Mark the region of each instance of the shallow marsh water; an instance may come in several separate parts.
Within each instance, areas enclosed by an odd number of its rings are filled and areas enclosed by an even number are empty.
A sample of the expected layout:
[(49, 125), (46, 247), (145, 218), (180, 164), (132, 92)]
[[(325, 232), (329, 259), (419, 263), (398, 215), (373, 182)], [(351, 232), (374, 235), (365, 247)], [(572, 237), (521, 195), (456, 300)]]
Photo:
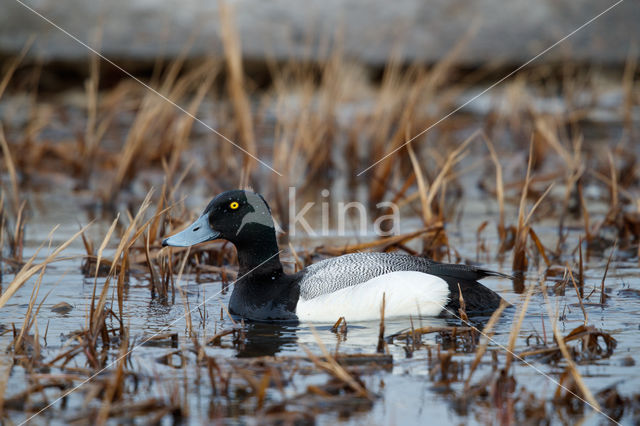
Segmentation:
[[(184, 316), (187, 304), (192, 311), (193, 330), (201, 340), (234, 326), (223, 310), (230, 296), (220, 281), (192, 274), (182, 275), (174, 301), (151, 300), (146, 269), (133, 269), (125, 286), (124, 319), (135, 347), (126, 367), (139, 375), (137, 381), (126, 381), (127, 397), (142, 401), (155, 396), (162, 400), (178, 399), (189, 415), (178, 420), (191, 424), (210, 422), (248, 424), (271, 420), (270, 413), (283, 401), (302, 423), (351, 424), (499, 423), (505, 413), (496, 409), (486, 395), (464, 401), (464, 382), (476, 354), (458, 342), (452, 358), (454, 366), (447, 380), (441, 380), (439, 354), (445, 354), (452, 344), (436, 333), (423, 335), (424, 346), (412, 352), (402, 340), (387, 344), (394, 363), (389, 367), (363, 367), (359, 376), (375, 398), (368, 400), (347, 395), (342, 401), (312, 397), (307, 387), (327, 384), (329, 375), (311, 367), (305, 347), (315, 354), (321, 354), (320, 342), (332, 353), (374, 354), (378, 343), (379, 321), (348, 324), (346, 336), (334, 333), (327, 324), (301, 325), (250, 324), (241, 327), (241, 336), (223, 335), (218, 346), (206, 346), (205, 352), (219, 362), (224, 374), (232, 371), (235, 393), (223, 398), (212, 389), (206, 368), (197, 364)], [(611, 357), (579, 363), (578, 368), (588, 388), (595, 394), (613, 385), (624, 398), (639, 394), (640, 384), (640, 266), (636, 251), (616, 250), (607, 275), (606, 288), (609, 298), (604, 308), (594, 303), (585, 303), (588, 323), (609, 333), (618, 341)], [(50, 246), (58, 246), (85, 224), (95, 219), (87, 234), (95, 242), (101, 242), (115, 215), (97, 213), (95, 193), (76, 189), (77, 183), (62, 170), (45, 170), (31, 177), (30, 208), (23, 257), (30, 258), (56, 224), (61, 224)], [(95, 282), (80, 271), (85, 250), (79, 238), (63, 254), (69, 258), (48, 266), (37, 301), (45, 300), (36, 320), (45, 362), (56, 357), (73, 341), (73, 332), (85, 328)], [(478, 172), (458, 176), (464, 194), (457, 217), (448, 218), (446, 228), (450, 246), (458, 252), (461, 261), (479, 262), (484, 268), (511, 273), (511, 253), (498, 260), (496, 253), (500, 243), (495, 228), (499, 208), (494, 199), (478, 189)], [(539, 411), (538, 399), (552, 423), (606, 424), (609, 419), (581, 404), (573, 411), (552, 402), (566, 364), (527, 358), (532, 366), (515, 361), (510, 370), (518, 390), (523, 388), (534, 396), (521, 393), (511, 420), (519, 422), (545, 422), (526, 409), (528, 402)], [(575, 292), (569, 284), (561, 296), (551, 290), (561, 277), (548, 277), (549, 305), (537, 285), (542, 278), (543, 262), (538, 258), (527, 272), (523, 287), (536, 286), (515, 346), (517, 354), (527, 349), (536, 337), (552, 344), (550, 310), (564, 336), (585, 321)], [(472, 379), (472, 385), (493, 373), (496, 360), (503, 367), (510, 330), (526, 294), (508, 280), (491, 278), (482, 281), (514, 306), (506, 310), (495, 326), (495, 336)], [(87, 423), (102, 402), (90, 382), (31, 421), (37, 424)], [(212, 195), (205, 179), (195, 181), (207, 167), (209, 134), (196, 125), (188, 157), (197, 165), (180, 190), (188, 210), (197, 215)], [(259, 374), (246, 360), (266, 355), (282, 357), (287, 365), (283, 386), (268, 387), (261, 410), (242, 374)], [(0, 348), (7, 348), (13, 340), (12, 326), (21, 327), (35, 280), (30, 280), (0, 310)], [(600, 285), (613, 244), (607, 244), (599, 253), (583, 245), (585, 260), (585, 296)], [(346, 201), (367, 199), (367, 187), (349, 188), (351, 178), (336, 173), (326, 185), (334, 198)], [(476, 124), (481, 125), (496, 99), (481, 98), (463, 112), (475, 114), (464, 118), (456, 139), (462, 141)], [(386, 319), (385, 336), (419, 326), (463, 325), (459, 321), (431, 318)], [(62, 374), (57, 368), (30, 373), (17, 364), (8, 379), (5, 400), (28, 388), (32, 374)], [(558, 217), (538, 213), (533, 225), (544, 245), (554, 248), (558, 237)], [(145, 170), (133, 185), (130, 209), (135, 209), (149, 186), (162, 186), (162, 172)], [(582, 222), (567, 220), (566, 253), (553, 264), (575, 263), (574, 249), (583, 233)], [(332, 225), (328, 236), (292, 239), (291, 244), (300, 251), (320, 245), (341, 246)], [(608, 213), (601, 186), (586, 187), (589, 211), (595, 219)], [(124, 130), (135, 118), (126, 111), (102, 146), (118, 152)], [(27, 412), (4, 407), (10, 419), (19, 424), (47, 404), (36, 393)], [(6, 103), (0, 111), (16, 130), (28, 123), (28, 101), (14, 103), (25, 112), (11, 115)], [(74, 126), (63, 123), (43, 131), (42, 139), (74, 139)], [(600, 142), (618, 141), (621, 131), (618, 124), (592, 127)], [(417, 210), (403, 209), (401, 233), (423, 227)], [(348, 128), (364, 106), (347, 105), (335, 115)], [(517, 199), (506, 204), (505, 216), (510, 224), (517, 219)], [(638, 423), (640, 409), (626, 409), (620, 423)], [(152, 416), (135, 418), (125, 415), (115, 416), (110, 422), (144, 423)], [(177, 334), (177, 342), (167, 338), (135, 346), (154, 334)], [(76, 130), (83, 128), (83, 110), (76, 105), (72, 120)], [(4, 372), (13, 360), (11, 352), (0, 352), (0, 368)], [(481, 235), (488, 252), (478, 251), (477, 231), (485, 221), (489, 223)], [(86, 359), (79, 355), (70, 364), (83, 374)], [(345, 156), (336, 143), (332, 159), (339, 167)], [(63, 301), (73, 309), (56, 314), (52, 308)], [(46, 390), (47, 402), (53, 402), (60, 393), (58, 389)], [(557, 186), (552, 192), (555, 202), (563, 199), (563, 189)], [(462, 163), (460, 170), (476, 166), (480, 157)], [(91, 175), (90, 187), (104, 178), (99, 171)], [(546, 107), (563, 111), (568, 105), (552, 102)], [(5, 269), (2, 279), (4, 287), (14, 276)], [(612, 110), (621, 102), (622, 92), (616, 90)], [(113, 238), (104, 255), (111, 256), (117, 243)], [(317, 209), (308, 216), (321, 229)], [(116, 359), (118, 347), (110, 349), (108, 363)], [(373, 235), (351, 237), (350, 242), (372, 239)], [(477, 92), (471, 91), (461, 98), (459, 105)], [(45, 245), (37, 260), (44, 259), (48, 250)], [(488, 318), (475, 318), (480, 329)], [(285, 249), (284, 259), (291, 262), (292, 255)], [(207, 122), (215, 123), (214, 117), (205, 116)], [(172, 423), (169, 413), (162, 422)], [(375, 109), (370, 101), (363, 109)], [(509, 167), (522, 167), (523, 161)], [(105, 278), (98, 278), (99, 289)], [(203, 108), (209, 114), (214, 107)]]
[[(425, 419), (436, 419), (440, 423), (494, 423), (496, 411), (471, 402), (466, 408), (452, 396), (463, 392), (463, 383), (454, 381), (450, 386), (442, 385), (430, 372), (442, 341), (432, 333), (422, 337), (429, 349), (422, 348), (408, 355), (402, 343), (397, 341), (387, 346), (394, 362), (390, 369), (381, 368), (360, 375), (368, 390), (379, 396), (370, 403), (337, 407), (300, 401), (301, 409), (316, 410), (316, 423), (329, 424), (339, 421), (349, 424), (424, 424)], [(185, 304), (179, 293), (174, 304), (150, 299), (148, 281), (132, 271), (125, 294), (125, 321), (136, 343), (155, 333), (178, 333), (178, 346), (189, 360), (184, 368), (169, 367), (160, 358), (177, 350), (166, 344), (137, 346), (131, 357), (131, 367), (148, 380), (138, 389), (138, 396), (168, 397), (174, 383), (188, 382), (186, 397), (190, 412), (187, 422), (193, 424), (208, 421), (214, 398), (203, 368), (193, 366), (193, 356), (187, 349), (190, 343), (186, 338)], [(618, 342), (611, 358), (582, 364), (578, 369), (593, 393), (614, 385), (622, 396), (637, 393), (640, 382), (640, 370), (636, 365), (640, 348), (640, 268), (636, 257), (626, 258), (619, 254), (614, 256), (606, 283), (609, 298), (605, 307), (585, 304), (589, 323), (610, 333)], [(229, 337), (222, 337), (220, 347), (206, 347), (206, 353), (220, 360), (267, 355), (306, 357), (305, 347), (320, 354), (319, 340), (333, 353), (338, 347), (341, 353), (376, 353), (379, 322), (348, 324), (346, 338), (342, 339), (326, 325), (246, 325), (241, 345), (234, 345)], [(45, 358), (52, 358), (65, 347), (72, 331), (85, 328), (94, 279), (84, 277), (80, 271), (84, 249), (78, 240), (65, 253), (73, 258), (55, 263), (47, 269), (38, 300), (46, 299), (38, 317), (38, 331), (41, 336), (46, 332)], [(53, 245), (62, 242), (88, 220), (72, 200), (53, 194), (40, 194), (39, 204), (45, 206), (30, 218), (24, 256), (30, 256), (55, 223), (63, 224), (54, 236)], [(200, 337), (211, 336), (232, 324), (220, 307), (227, 302), (230, 292), (222, 290), (222, 282), (196, 282), (196, 276), (185, 274), (179, 284), (192, 310), (202, 302), (202, 315), (197, 309), (192, 311), (193, 327)], [(470, 202), (468, 193), (462, 220), (448, 227), (450, 243), (466, 259), (476, 259), (476, 230), (479, 224), (495, 217), (495, 203), (477, 198)], [(558, 386), (542, 373), (557, 381), (562, 368), (528, 358), (533, 367), (516, 362), (511, 369), (518, 384), (541, 399), (549, 399)], [(498, 345), (506, 346), (514, 317), (525, 296), (517, 293), (509, 280), (485, 279), (484, 283), (515, 306), (505, 311), (495, 327), (494, 343), (488, 346), (502, 361), (506, 354)], [(533, 295), (516, 346), (516, 353), (525, 349), (527, 336), (545, 334), (551, 342), (551, 323), (543, 294), (537, 290)], [(561, 313), (560, 330), (564, 335), (584, 322), (574, 289), (567, 287), (564, 296), (549, 295), (551, 311)], [(69, 396), (65, 409), (55, 406), (34, 419), (35, 423), (67, 423), (85, 410), (84, 390)], [(0, 312), (0, 323), (5, 330), (20, 326), (32, 291), (32, 285), (25, 285)], [(284, 388), (284, 395), (271, 388), (267, 393), (265, 404), (294, 397), (310, 385), (326, 382), (326, 374), (316, 373), (295, 375)], [(235, 395), (237, 400), (213, 417), (239, 423), (254, 423), (255, 404), (242, 395)], [(599, 287), (609, 250), (585, 258), (585, 294)], [(27, 388), (23, 370), (15, 366), (8, 382), (7, 397)], [(536, 231), (545, 242), (556, 239), (556, 220), (542, 220), (536, 223)], [(607, 423), (607, 418), (586, 408), (580, 413), (568, 415), (571, 422), (583, 419), (588, 424)], [(385, 336), (411, 328), (409, 319), (386, 319)], [(509, 258), (499, 265), (492, 256), (480, 254), (480, 261), (489, 269), (508, 272)], [(429, 318), (416, 318), (413, 325), (460, 325), (459, 321)], [(475, 354), (458, 351), (453, 358), (462, 364), (461, 376), (465, 376)], [(90, 232), (99, 240), (109, 226), (108, 220), (97, 222)], [(474, 378), (479, 379), (493, 368), (486, 356)], [(67, 313), (55, 313), (50, 309), (60, 302), (69, 303), (73, 308)], [(492, 231), (487, 231), (487, 248), (497, 247), (498, 241)], [(541, 277), (531, 271), (526, 278), (526, 285), (534, 285)], [(3, 348), (10, 344), (13, 333), (5, 332), (0, 339)], [(27, 418), (25, 413), (11, 412), (10, 417), (17, 423)], [(567, 246), (576, 244), (580, 229), (570, 233)], [(562, 420), (547, 402), (549, 416), (557, 421)], [(628, 424), (638, 420), (628, 413), (621, 421)], [(5, 272), (4, 283), (10, 282), (13, 276)]]

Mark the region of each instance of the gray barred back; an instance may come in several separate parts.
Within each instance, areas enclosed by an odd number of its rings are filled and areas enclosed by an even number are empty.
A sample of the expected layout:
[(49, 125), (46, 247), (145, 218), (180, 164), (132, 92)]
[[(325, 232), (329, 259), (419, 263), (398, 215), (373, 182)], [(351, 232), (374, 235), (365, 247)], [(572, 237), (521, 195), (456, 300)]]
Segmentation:
[(327, 259), (307, 267), (299, 282), (300, 288), (300, 297), (306, 300), (344, 288), (365, 282), (377, 276), (396, 271), (417, 271), (439, 276), (449, 282), (447, 278), (474, 281), (488, 275), (502, 275), (467, 265), (445, 264), (433, 261), (429, 259), (397, 253), (382, 253), (368, 252), (349, 254), (334, 258)]

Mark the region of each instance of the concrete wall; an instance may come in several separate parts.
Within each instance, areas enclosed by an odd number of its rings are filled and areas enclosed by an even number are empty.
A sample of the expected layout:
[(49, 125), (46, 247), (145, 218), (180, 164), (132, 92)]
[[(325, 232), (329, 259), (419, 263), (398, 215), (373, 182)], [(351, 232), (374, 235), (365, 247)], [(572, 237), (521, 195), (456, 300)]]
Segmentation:
[[(524, 62), (600, 13), (616, 2), (609, 0), (331, 0), (314, 1), (292, 0), (227, 0), (233, 5), (245, 57), (262, 60), (270, 56), (277, 59), (295, 58), (321, 59), (327, 51), (327, 41), (339, 37), (345, 56), (372, 64), (384, 64), (394, 50), (406, 61), (436, 62), (448, 54), (458, 41), (467, 36), (468, 42), (457, 61), (464, 66), (500, 61), (512, 64)], [(82, 40), (91, 43), (97, 27), (103, 28), (101, 52), (113, 59), (150, 61), (157, 56), (175, 57), (194, 36), (189, 56), (220, 55), (222, 51), (219, 35), (218, 1), (184, 0), (21, 0)], [(640, 42), (640, 1), (626, 0), (537, 61), (541, 63), (569, 58), (602, 63), (622, 64), (627, 58), (631, 44)], [(86, 61), (87, 50), (14, 0), (0, 0), (0, 54), (17, 54), (32, 34), (38, 35), (29, 56), (47, 60)]]

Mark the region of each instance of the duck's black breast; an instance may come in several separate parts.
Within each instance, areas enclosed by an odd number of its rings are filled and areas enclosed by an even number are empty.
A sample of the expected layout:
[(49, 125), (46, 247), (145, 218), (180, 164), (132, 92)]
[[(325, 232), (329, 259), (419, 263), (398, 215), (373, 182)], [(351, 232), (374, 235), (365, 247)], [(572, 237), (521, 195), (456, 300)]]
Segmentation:
[(307, 300), (348, 287), (363, 283), (373, 278), (387, 273), (401, 271), (417, 271), (437, 276), (446, 281), (449, 287), (449, 301), (442, 311), (444, 315), (457, 314), (459, 306), (459, 285), (463, 296), (468, 314), (479, 314), (491, 312), (498, 308), (502, 299), (499, 295), (477, 281), (482, 278), (489, 276), (497, 276), (508, 277), (502, 274), (463, 264), (446, 264), (433, 261), (429, 259), (397, 253), (354, 253), (321, 261), (306, 268), (298, 279), (299, 293), (300, 298)]
[(229, 309), (232, 314), (249, 320), (260, 321), (293, 321), (297, 320), (295, 312), (299, 297), (299, 288), (298, 283), (301, 273), (290, 275), (279, 272), (265, 275), (261, 274), (249, 274), (241, 278), (235, 283), (229, 303)]

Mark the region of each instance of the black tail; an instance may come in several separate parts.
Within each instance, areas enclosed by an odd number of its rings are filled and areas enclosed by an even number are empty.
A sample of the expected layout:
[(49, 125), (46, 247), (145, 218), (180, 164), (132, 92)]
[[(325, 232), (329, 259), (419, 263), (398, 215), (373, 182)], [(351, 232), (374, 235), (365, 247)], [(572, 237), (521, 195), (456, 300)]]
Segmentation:
[(473, 266), (457, 264), (433, 264), (430, 273), (438, 275), (448, 283), (450, 294), (450, 299), (442, 316), (459, 316), (458, 311), (460, 307), (460, 291), (465, 303), (466, 313), (469, 315), (475, 315), (490, 314), (498, 308), (503, 299), (497, 294), (477, 281), (486, 277), (498, 277), (502, 278), (513, 279), (510, 275), (479, 268)]

